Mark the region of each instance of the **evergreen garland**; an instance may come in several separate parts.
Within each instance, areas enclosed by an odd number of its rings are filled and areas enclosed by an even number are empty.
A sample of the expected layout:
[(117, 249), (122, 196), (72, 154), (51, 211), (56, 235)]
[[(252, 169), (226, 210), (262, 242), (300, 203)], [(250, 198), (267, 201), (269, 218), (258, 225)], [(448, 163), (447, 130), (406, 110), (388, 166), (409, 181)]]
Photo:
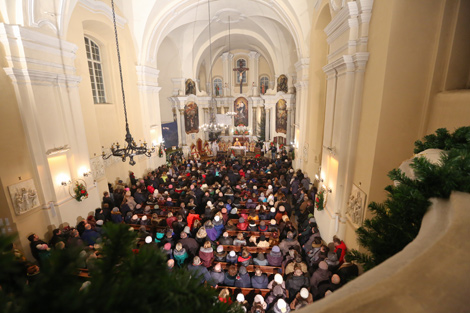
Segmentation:
[[(102, 257), (95, 260), (89, 271), (90, 275), (89, 284), (86, 288), (82, 287), (84, 280), (76, 275), (78, 268), (82, 266), (83, 260), (81, 249), (68, 248), (64, 250), (54, 250), (49, 260), (41, 269), (41, 275), (30, 285), (23, 284), (20, 293), (5, 292), (5, 278), (17, 274), (13, 269), (11, 253), (0, 253), (0, 265), (4, 266), (0, 274), (0, 282), (2, 286), (0, 293), (0, 311), (5, 313), (48, 312), (88, 312), (92, 313), (117, 312), (224, 312), (234, 309), (219, 301), (217, 297), (218, 291), (206, 285), (200, 285), (200, 279), (191, 276), (187, 270), (175, 268), (172, 273), (167, 270), (166, 257), (155, 244), (145, 245), (135, 254), (132, 249), (136, 242), (136, 233), (128, 231), (129, 225), (107, 223), (103, 228), (104, 232), (102, 249), (100, 251)], [(0, 234), (0, 248), (12, 240)]]
[(414, 152), (418, 153), (428, 149), (441, 149), (447, 151), (441, 155), (440, 164), (432, 164), (424, 157), (415, 158), (410, 166), (414, 169), (416, 179), (409, 179), (400, 169), (395, 169), (389, 172), (388, 177), (399, 184), (390, 185), (385, 188), (388, 194), (386, 200), (382, 203), (371, 202), (368, 207), (374, 214), (373, 218), (365, 220), (363, 226), (357, 229), (358, 241), (370, 253), (362, 253), (354, 249), (349, 253), (353, 260), (363, 264), (365, 271), (379, 264), (400, 251), (418, 235), (423, 217), (431, 203), (429, 199), (434, 197), (449, 198), (452, 191), (470, 192), (470, 127), (461, 127), (451, 134), (445, 129), (438, 129), (435, 134), (425, 136), (423, 140), (416, 141)]

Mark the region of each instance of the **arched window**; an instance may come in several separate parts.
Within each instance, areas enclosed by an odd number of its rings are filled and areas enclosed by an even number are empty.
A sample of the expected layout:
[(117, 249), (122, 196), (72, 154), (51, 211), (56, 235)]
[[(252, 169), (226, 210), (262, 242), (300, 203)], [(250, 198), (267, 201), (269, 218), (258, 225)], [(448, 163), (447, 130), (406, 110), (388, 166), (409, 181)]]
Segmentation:
[(269, 77), (267, 76), (261, 76), (260, 79), (260, 92), (261, 94), (265, 94), (268, 88), (269, 84)]
[[(244, 67), (242, 68), (246, 68), (247, 64), (246, 60), (242, 58), (241, 58), (237, 60), (236, 64), (237, 68)], [(245, 70), (242, 75), (243, 79), (243, 84), (246, 84), (247, 82), (247, 74)], [(240, 76), (238, 70), (236, 73), (235, 71), (236, 77), (236, 82), (239, 86), (240, 82)]]
[(223, 90), (222, 79), (218, 77), (216, 77), (213, 82), (214, 89), (213, 94), (216, 96), (222, 96), (223, 94)]
[(99, 46), (93, 41), (89, 38), (85, 37), (85, 43), (87, 58), (93, 98), (95, 104), (106, 103), (106, 98), (105, 93), (103, 76), (102, 63)]

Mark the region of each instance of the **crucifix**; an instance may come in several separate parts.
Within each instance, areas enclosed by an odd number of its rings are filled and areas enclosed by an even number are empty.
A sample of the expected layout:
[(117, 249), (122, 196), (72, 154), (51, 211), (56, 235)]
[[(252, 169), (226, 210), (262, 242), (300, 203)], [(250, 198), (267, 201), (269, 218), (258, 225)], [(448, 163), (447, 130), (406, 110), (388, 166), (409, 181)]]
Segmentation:
[(249, 68), (245, 68), (244, 65), (245, 61), (242, 59), (240, 59), (239, 62), (239, 67), (237, 68), (235, 68), (232, 70), (238, 72), (240, 84), (240, 94), (242, 94), (242, 89), (243, 77), (243, 73), (250, 69)]

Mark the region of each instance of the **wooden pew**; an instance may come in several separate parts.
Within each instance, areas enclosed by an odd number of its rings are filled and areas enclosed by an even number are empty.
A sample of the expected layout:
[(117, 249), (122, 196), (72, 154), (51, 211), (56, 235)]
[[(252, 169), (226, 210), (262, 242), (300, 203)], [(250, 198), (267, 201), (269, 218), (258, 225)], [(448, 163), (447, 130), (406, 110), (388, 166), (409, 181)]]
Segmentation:
[(270, 289), (266, 289), (248, 288), (231, 287), (225, 286), (217, 286), (216, 289), (221, 290), (226, 288), (230, 290), (235, 297), (240, 292), (244, 294), (245, 298), (249, 297), (247, 298), (249, 299), (254, 298), (255, 295), (260, 294), (264, 297), (270, 292)]
[[(255, 225), (259, 225), (261, 221), (264, 221), (267, 226), (270, 225), (270, 220), (255, 220), (257, 221), (253, 221), (257, 224)], [(239, 220), (237, 219), (230, 219), (230, 221), (232, 221), (235, 225), (238, 224)], [(247, 220), (246, 222), (248, 223), (251, 222)]]
[(246, 246), (242, 246), (226, 245), (220, 245), (223, 247), (224, 251), (233, 251), (238, 252), (242, 251), (242, 248), (245, 247), (247, 248), (248, 252), (253, 253), (268, 253), (271, 251), (271, 247), (267, 248), (263, 248)]
[(277, 233), (273, 232), (267, 232), (251, 231), (233, 230), (226, 230), (227, 233), (231, 236), (237, 236), (239, 233), (243, 233), (245, 235), (254, 236), (258, 237), (262, 235), (264, 235), (268, 238), (273, 237), (273, 235), (277, 237), (278, 236)]
[[(282, 273), (282, 268), (280, 267), (270, 266), (250, 265), (246, 267), (246, 268), (248, 272), (255, 272), (256, 268), (260, 268), (263, 273), (265, 273), (269, 275), (273, 274)], [(214, 264), (219, 263), (220, 263), (223, 270), (228, 270), (231, 264), (226, 262), (214, 262)], [(234, 264), (236, 265), (238, 271), (239, 265), (240, 264)]]

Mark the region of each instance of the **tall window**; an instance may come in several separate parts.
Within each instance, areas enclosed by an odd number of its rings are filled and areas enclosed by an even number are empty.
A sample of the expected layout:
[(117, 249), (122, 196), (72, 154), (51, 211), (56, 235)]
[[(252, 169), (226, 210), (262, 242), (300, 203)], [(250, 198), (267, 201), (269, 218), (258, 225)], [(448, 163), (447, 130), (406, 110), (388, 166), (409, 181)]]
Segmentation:
[(261, 94), (265, 94), (268, 88), (269, 83), (269, 79), (268, 76), (262, 76), (260, 79), (260, 92)]
[[(240, 67), (241, 64), (243, 68), (246, 68), (247, 64), (246, 60), (242, 58), (240, 59), (238, 59), (236, 63), (237, 68), (241, 68)], [(242, 75), (243, 79), (243, 84), (246, 84), (247, 82), (247, 74), (245, 70)], [(240, 77), (239, 72), (235, 72), (236, 76), (236, 80), (237, 84), (240, 84)]]
[(85, 37), (85, 43), (88, 63), (88, 67), (90, 76), (91, 86), (93, 95), (93, 99), (95, 104), (106, 103), (106, 99), (105, 95), (104, 84), (101, 59), (99, 46), (89, 38)]
[(222, 96), (223, 94), (222, 90), (223, 92), (222, 79), (220, 78), (215, 78), (213, 82), (214, 89), (213, 94), (216, 96)]

